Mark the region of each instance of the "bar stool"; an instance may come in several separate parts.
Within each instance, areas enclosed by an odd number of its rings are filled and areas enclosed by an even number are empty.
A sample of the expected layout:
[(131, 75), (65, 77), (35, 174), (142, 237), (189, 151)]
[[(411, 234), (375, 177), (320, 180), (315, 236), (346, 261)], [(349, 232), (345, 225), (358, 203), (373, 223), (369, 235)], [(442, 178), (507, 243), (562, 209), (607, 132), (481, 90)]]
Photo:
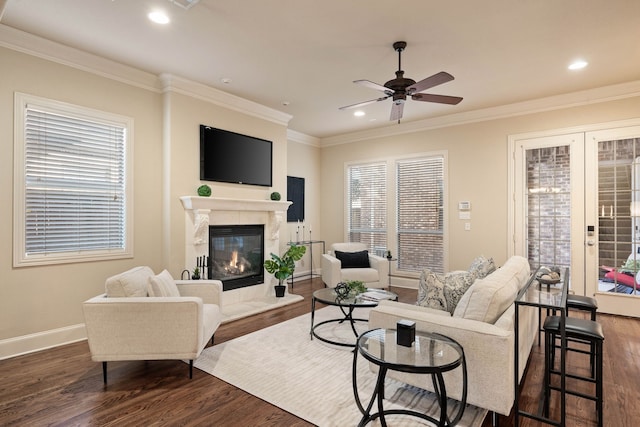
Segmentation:
[[(579, 353), (589, 354), (593, 362), (590, 377), (573, 374), (565, 373), (567, 377), (589, 382), (595, 384), (595, 395), (590, 395), (574, 390), (564, 390), (569, 394), (595, 401), (599, 427), (603, 426), (603, 347), (604, 335), (601, 325), (595, 321), (577, 318), (565, 317), (565, 331), (567, 339), (586, 343), (591, 345), (589, 351), (569, 346), (566, 350)], [(545, 320), (543, 328), (545, 333), (545, 354), (544, 401), (544, 408), (545, 416), (548, 416), (549, 408), (549, 402), (551, 390), (560, 391), (559, 387), (551, 386), (551, 374), (558, 375), (562, 372), (555, 370), (555, 358), (556, 338), (560, 337), (560, 316), (548, 316)]]
[(572, 309), (576, 310), (585, 311), (590, 313), (590, 317), (592, 321), (596, 321), (596, 314), (598, 307), (596, 299), (592, 297), (577, 295), (573, 294), (569, 294), (567, 297), (567, 307), (570, 311)]

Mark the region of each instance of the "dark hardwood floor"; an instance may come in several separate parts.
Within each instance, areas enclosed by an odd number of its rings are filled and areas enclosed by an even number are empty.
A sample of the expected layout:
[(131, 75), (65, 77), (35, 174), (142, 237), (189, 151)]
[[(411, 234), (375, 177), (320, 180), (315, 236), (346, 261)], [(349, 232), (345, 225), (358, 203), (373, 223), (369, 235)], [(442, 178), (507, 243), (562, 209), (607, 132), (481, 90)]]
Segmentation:
[[(127, 426), (131, 425), (160, 426), (168, 425), (211, 426), (307, 426), (312, 425), (195, 368), (192, 380), (188, 379), (188, 366), (180, 361), (157, 361), (111, 362), (108, 367), (109, 383), (103, 386), (101, 364), (91, 361), (87, 343), (81, 342), (0, 361), (0, 425), (41, 426)], [(640, 411), (637, 401), (640, 390), (640, 320), (615, 316), (599, 315), (606, 337), (604, 355), (605, 426), (620, 427), (639, 425)], [(312, 291), (324, 286), (319, 278), (295, 283), (293, 293), (304, 295), (305, 301), (223, 325), (217, 330), (215, 342), (220, 343), (310, 311), (310, 298)], [(519, 402), (529, 411), (537, 407), (542, 376), (542, 349), (535, 345)], [(568, 426), (596, 426), (594, 404), (590, 401), (569, 397), (567, 406)], [(585, 356), (570, 354), (569, 369), (586, 370)], [(404, 302), (415, 302), (416, 290), (393, 288)], [(498, 418), (501, 426), (514, 425), (512, 416)], [(543, 424), (525, 419), (521, 426), (537, 426)], [(489, 416), (482, 427), (491, 426)]]

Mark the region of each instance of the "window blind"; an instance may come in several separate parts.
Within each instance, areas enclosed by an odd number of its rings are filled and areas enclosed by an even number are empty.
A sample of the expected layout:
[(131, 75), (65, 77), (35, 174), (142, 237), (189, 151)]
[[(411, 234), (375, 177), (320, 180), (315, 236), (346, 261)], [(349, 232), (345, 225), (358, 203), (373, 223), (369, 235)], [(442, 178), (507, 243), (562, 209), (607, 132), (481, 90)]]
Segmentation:
[(28, 104), (25, 113), (25, 147), (24, 151), (25, 201), (25, 251), (27, 256), (89, 251), (120, 250), (125, 249), (125, 201), (125, 161), (126, 127), (85, 118), (61, 114)]
[(348, 233), (349, 241), (365, 243), (371, 252), (376, 253), (383, 252), (387, 247), (387, 205), (386, 162), (374, 163), (348, 166)]
[(398, 161), (396, 165), (397, 199), (397, 230), (398, 270), (418, 272), (425, 268), (438, 272), (444, 272), (444, 156), (435, 156), (416, 159)]

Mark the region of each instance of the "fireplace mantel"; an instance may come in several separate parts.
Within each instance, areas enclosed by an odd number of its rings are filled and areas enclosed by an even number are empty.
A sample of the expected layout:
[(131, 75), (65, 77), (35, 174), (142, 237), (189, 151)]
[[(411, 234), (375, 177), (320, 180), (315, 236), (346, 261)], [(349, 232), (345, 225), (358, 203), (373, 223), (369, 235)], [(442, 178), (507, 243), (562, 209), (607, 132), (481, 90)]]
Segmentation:
[[(287, 201), (255, 200), (189, 196), (182, 196), (180, 199), (185, 212), (185, 269), (191, 271), (195, 266), (196, 259), (201, 256), (209, 256), (209, 225), (251, 225), (264, 224), (264, 254), (281, 253), (279, 236), (281, 223), (286, 223), (286, 212), (292, 202)], [(218, 302), (225, 322), (284, 305), (302, 300), (301, 296), (287, 293), (284, 298), (276, 298), (270, 278), (266, 283), (226, 291), (222, 291), (223, 287), (222, 282), (211, 280), (206, 282), (215, 285), (220, 290)]]
[(292, 202), (288, 201), (259, 200), (237, 199), (209, 197), (187, 196), (182, 196), (180, 199), (185, 210), (193, 210), (206, 209), (214, 211), (246, 211), (279, 212), (286, 212)]

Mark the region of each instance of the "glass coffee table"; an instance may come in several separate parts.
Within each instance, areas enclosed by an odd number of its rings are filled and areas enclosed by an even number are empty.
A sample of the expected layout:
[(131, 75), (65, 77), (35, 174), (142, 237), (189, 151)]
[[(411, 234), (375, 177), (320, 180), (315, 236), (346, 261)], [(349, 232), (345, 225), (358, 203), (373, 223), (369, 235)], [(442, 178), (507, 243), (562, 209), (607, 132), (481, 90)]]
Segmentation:
[[(467, 391), (467, 373), (466, 362), (463, 348), (454, 340), (441, 334), (415, 331), (415, 341), (411, 347), (397, 345), (397, 330), (375, 329), (364, 333), (358, 338), (353, 360), (352, 378), (354, 395), (357, 405), (363, 416), (358, 426), (363, 426), (379, 417), (382, 426), (386, 426), (385, 415), (408, 415), (421, 418), (440, 426), (454, 426), (460, 421), (466, 405)], [(405, 409), (395, 409), (383, 410), (385, 379), (388, 370), (393, 370), (401, 372), (421, 374), (430, 374), (434, 390), (440, 404), (440, 415), (439, 419), (424, 413)], [(361, 404), (357, 384), (357, 362), (358, 354), (379, 367), (376, 387), (366, 408)], [(443, 377), (443, 373), (458, 368), (462, 367), (462, 390), (461, 403), (456, 414), (451, 418), (448, 413), (446, 387)], [(377, 398), (377, 412), (371, 415), (371, 410)]]
[[(311, 320), (311, 324), (310, 335), (311, 339), (316, 338), (324, 342), (339, 346), (350, 347), (355, 347), (356, 343), (338, 341), (324, 337), (317, 333), (316, 329), (323, 325), (336, 322), (341, 323), (347, 321), (351, 328), (356, 339), (359, 335), (355, 327), (355, 323), (359, 321), (368, 323), (368, 319), (353, 317), (353, 313), (356, 308), (373, 307), (377, 306), (380, 299), (398, 300), (398, 295), (390, 291), (374, 289), (368, 291), (363, 294), (348, 296), (344, 298), (339, 297), (334, 288), (323, 288), (314, 292), (312, 297)], [(344, 317), (334, 319), (326, 320), (314, 325), (316, 302), (339, 307)]]

